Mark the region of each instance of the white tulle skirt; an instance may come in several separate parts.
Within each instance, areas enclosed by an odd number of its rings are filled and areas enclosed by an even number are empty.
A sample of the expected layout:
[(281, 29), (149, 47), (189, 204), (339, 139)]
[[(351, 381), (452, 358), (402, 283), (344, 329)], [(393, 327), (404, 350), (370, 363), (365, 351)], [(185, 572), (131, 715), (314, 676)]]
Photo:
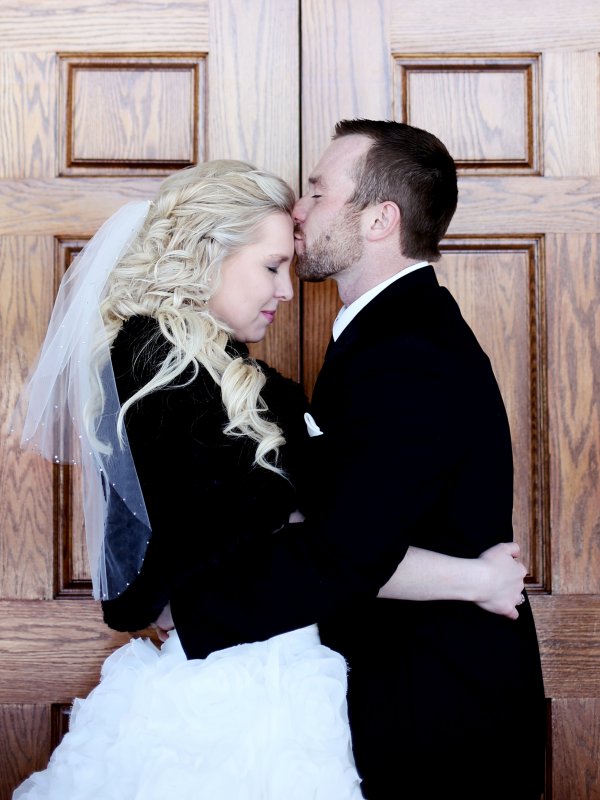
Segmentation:
[(272, 638), (219, 651), (202, 660), (187, 660), (174, 631), (159, 651), (149, 639), (134, 639), (113, 653), (103, 665), (100, 683), (85, 700), (74, 701), (69, 730), (53, 754), (46, 770), (32, 774), (13, 794), (13, 800), (215, 800), (357, 800), (362, 797), (352, 756), (346, 706), (346, 664), (341, 655), (320, 644), (316, 625)]

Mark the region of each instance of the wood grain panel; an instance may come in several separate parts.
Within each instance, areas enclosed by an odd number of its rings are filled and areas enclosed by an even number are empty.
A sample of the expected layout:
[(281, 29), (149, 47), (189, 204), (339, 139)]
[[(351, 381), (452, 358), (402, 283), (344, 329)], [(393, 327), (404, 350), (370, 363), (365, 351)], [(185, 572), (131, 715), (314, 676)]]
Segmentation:
[[(71, 157), (67, 161), (68, 166), (79, 165), (84, 166), (86, 162), (120, 162), (137, 164), (147, 162), (168, 162), (174, 166), (193, 164), (196, 160), (195, 147), (198, 127), (194, 108), (196, 97), (194, 71), (192, 67), (172, 69), (148, 68), (141, 59), (136, 69), (110, 65), (103, 68), (73, 67), (71, 88), (72, 94), (70, 112), (74, 113)], [(145, 101), (152, 97), (152, 107)]]
[(547, 401), (545, 384), (546, 352), (543, 246), (540, 239), (483, 237), (478, 239), (445, 239), (442, 245), (443, 260), (435, 267), (440, 283), (448, 288), (457, 301), (463, 314), (490, 359), (501, 389), (511, 427), (515, 472), (514, 530), (522, 549), (522, 557), (529, 569), (528, 583), (538, 588), (550, 589), (550, 580), (546, 572), (549, 523), (547, 501), (548, 483), (547, 466), (548, 436), (546, 414)]
[(553, 583), (554, 591), (598, 594), (600, 590), (600, 482), (600, 315), (600, 235), (592, 236), (556, 236), (547, 238), (548, 288), (549, 395), (550, 441), (553, 455), (551, 493)]
[[(308, 175), (331, 140), (335, 123), (342, 118), (364, 117), (378, 119), (390, 118), (392, 114), (392, 76), (389, 45), (388, 0), (372, 0), (368, 3), (349, 3), (345, 0), (303, 0), (301, 23), (302, 51), (302, 186), (306, 187)], [(335, 283), (327, 281), (322, 284), (302, 285), (302, 381), (306, 392), (310, 395), (331, 333), (331, 325), (340, 306)], [(344, 35), (335, 35), (342, 30)]]
[[(459, 182), (459, 205), (450, 229), (450, 233), (479, 234), (527, 234), (548, 232), (596, 232), (600, 215), (600, 178), (559, 178), (524, 177), (462, 178)], [(131, 200), (152, 198), (161, 182), (156, 178), (131, 179), (103, 178), (70, 180), (66, 178), (51, 180), (0, 181), (0, 234), (15, 232), (26, 234), (62, 234), (68, 236), (91, 235), (119, 206)], [(85, 218), (80, 217), (82, 207), (86, 210)], [(59, 218), (60, 230), (56, 231)]]
[(103, 623), (100, 603), (89, 599), (60, 598), (53, 601), (32, 601), (26, 602), (0, 601), (0, 611), (10, 615), (3, 627), (3, 635), (0, 641), (0, 703), (12, 701), (18, 703), (38, 702), (71, 703), (75, 697), (84, 697), (98, 683), (101, 663), (115, 648), (127, 642), (131, 637), (111, 630)]
[[(330, 140), (335, 122), (343, 118), (363, 117), (377, 119), (390, 118), (392, 106), (391, 75), (388, 22), (388, 3), (384, 0), (371, 0), (367, 3), (350, 3), (345, 0), (303, 0), (302, 7), (301, 34), (303, 46), (302, 65), (302, 84), (305, 89), (302, 95), (302, 165), (304, 181)], [(336, 35), (336, 31), (344, 31), (343, 35)]]
[(571, 46), (579, 50), (597, 49), (599, 25), (597, 0), (572, 0), (568, 3), (555, 2), (549, 3), (545, 0), (528, 0), (525, 6), (521, 0), (505, 0), (501, 3), (491, 4), (482, 0), (452, 0), (451, 4), (436, 0), (426, 3), (391, 2), (391, 48), (421, 52), (451, 51), (476, 53), (492, 51), (528, 52), (546, 50), (560, 50)]
[(12, 790), (33, 772), (45, 768), (51, 752), (51, 717), (49, 705), (30, 705), (8, 704), (0, 706), (0, 740), (2, 744), (0, 750), (0, 800), (11, 800)]
[[(244, 0), (222, 0), (210, 4), (210, 30), (208, 144), (207, 158), (238, 158), (270, 170), (284, 178), (296, 191), (298, 187), (299, 138), (295, 133), (299, 128), (299, 49), (298, 34), (299, 0), (259, 0), (249, 3)], [(289, 377), (299, 380), (299, 304), (297, 290), (296, 299), (291, 303), (280, 305), (275, 325), (271, 327), (264, 341), (251, 347), (252, 356), (263, 359)], [(287, 135), (280, 135), (280, 131), (289, 131)]]
[[(130, 636), (111, 631), (102, 623), (100, 605), (92, 600), (59, 599), (53, 602), (35, 601), (26, 602), (0, 601), (0, 611), (5, 621), (0, 647), (0, 702), (45, 702), (70, 703), (75, 696), (84, 696), (97, 684), (101, 662), (116, 648), (127, 641)], [(531, 600), (539, 636), (547, 697), (596, 697), (600, 695), (600, 673), (594, 667), (600, 658), (600, 639), (597, 623), (600, 612), (600, 597), (532, 594)]]
[(551, 800), (600, 800), (600, 761), (598, 757), (600, 750), (600, 699), (561, 699), (553, 700), (551, 706), (551, 720), (552, 754), (551, 778), (552, 784)]
[(395, 119), (431, 131), (445, 143), (453, 157), (461, 174), (485, 172), (489, 174), (539, 174), (539, 134), (538, 81), (539, 65), (537, 56), (486, 55), (478, 58), (448, 54), (417, 56), (394, 54)]
[(80, 468), (64, 465), (55, 469), (54, 496), (54, 547), (56, 555), (55, 562), (55, 595), (60, 596), (70, 595), (91, 596), (92, 588), (87, 551), (83, 513), (82, 490), (82, 480)]
[(536, 623), (542, 661), (546, 697), (557, 698), (600, 697), (600, 672), (597, 667), (600, 660), (600, 633), (598, 626), (600, 611), (600, 596), (580, 595), (566, 596), (538, 594), (533, 593), (530, 597)]
[[(530, 178), (480, 179), (476, 181), (464, 179), (460, 182), (460, 204), (451, 230), (483, 233), (544, 231), (555, 225), (560, 230), (595, 230), (600, 209), (600, 181), (582, 178), (559, 181), (552, 179)], [(0, 185), (0, 234), (24, 224), (26, 228), (23, 232), (53, 232), (58, 211), (65, 214), (67, 225), (69, 217), (76, 218), (81, 207), (89, 208), (91, 219), (90, 234), (124, 201), (153, 195), (154, 188), (146, 189), (138, 182), (99, 180), (89, 182), (83, 181), (68, 189), (62, 181), (45, 184), (39, 181), (28, 181), (25, 185), (11, 181)], [(74, 202), (71, 210), (68, 206), (70, 191)], [(114, 197), (110, 197), (109, 187), (115, 189)], [(52, 202), (48, 203), (48, 194), (52, 195)], [(72, 233), (81, 233), (80, 227)], [(324, 138), (331, 134), (329, 129)]]
[(49, 54), (6, 52), (0, 51), (0, 74), (5, 85), (19, 87), (19, 92), (0, 92), (0, 154), (0, 179), (16, 179), (28, 177), (49, 178), (55, 174), (56, 130), (56, 98), (57, 86), (55, 57)]
[[(80, 468), (62, 465), (54, 469), (54, 533), (55, 565), (55, 595), (60, 596), (70, 595), (90, 596), (92, 589), (87, 552), (84, 523), (82, 495), (82, 478)], [(84, 239), (69, 239), (55, 237), (55, 295), (66, 270), (88, 240)]]
[(323, 283), (304, 283), (303, 288), (304, 303), (302, 343), (303, 361), (303, 384), (306, 394), (310, 396), (314, 387), (315, 382), (323, 362), (328, 343), (332, 334), (332, 326), (336, 316), (342, 304), (339, 298), (336, 282), (328, 280)]
[(71, 703), (65, 703), (61, 704), (52, 704), (51, 709), (51, 748), (53, 752), (69, 729), (70, 716), (72, 705)]
[(567, 178), (561, 179), (537, 177), (506, 177), (490, 178), (480, 176), (459, 179), (459, 206), (449, 229), (450, 233), (505, 234), (524, 234), (552, 232), (564, 233), (577, 232), (597, 232), (600, 215), (600, 180), (596, 177)]
[[(26, 0), (4, 6), (0, 19), (0, 146), (3, 156), (0, 174), (1, 355), (0, 402), (4, 410), (10, 405), (44, 333), (53, 294), (53, 240), (90, 237), (108, 217), (127, 200), (152, 198), (161, 178), (140, 177), (148, 165), (127, 176), (87, 177), (80, 174), (56, 177), (60, 164), (57, 140), (61, 104), (58, 96), (59, 58), (76, 60), (82, 52), (115, 63), (126, 54), (138, 54), (144, 63), (189, 58), (189, 54), (208, 53), (217, 68), (210, 98), (214, 120), (212, 144), (227, 157), (249, 156), (298, 185), (299, 112), (298, 0), (211, 2), (215, 21), (209, 42), (209, 0), (146, 0), (108, 0), (103, 5), (91, 0)], [(102, 660), (130, 636), (112, 633), (103, 623), (98, 603), (72, 595), (86, 578), (87, 566), (76, 506), (78, 488), (68, 471), (16, 453), (5, 441), (0, 448), (0, 597), (16, 598), (0, 605), (0, 698), (16, 709), (19, 703), (40, 704), (18, 724), (10, 713), (5, 726), (0, 713), (0, 797), (11, 797), (14, 784), (48, 761), (48, 711), (53, 744), (59, 740), (65, 718), (60, 704), (70, 704), (74, 696), (85, 696), (97, 683)], [(175, 167), (203, 155), (189, 152), (195, 135), (188, 130), (192, 104), (181, 101), (189, 74), (154, 72), (120, 75), (113, 95), (99, 89), (98, 74), (86, 73), (85, 97), (119, 112), (110, 116), (82, 104), (81, 92), (72, 111), (75, 159), (136, 159), (170, 158)], [(288, 309), (292, 324), (283, 325), (283, 313), (272, 331), (280, 356), (268, 358), (289, 373), (298, 375), (298, 311)], [(198, 122), (197, 136), (207, 134), (204, 118)], [(52, 551), (52, 522), (57, 524), (55, 555)], [(56, 497), (63, 495), (52, 519), (53, 489)], [(175, 78), (175, 92), (165, 85), (164, 78)], [(16, 748), (7, 752), (7, 729)], [(35, 715), (45, 714), (44, 730)], [(231, 140), (240, 145), (238, 153), (229, 147)], [(51, 576), (56, 555), (56, 585)], [(125, 97), (133, 82), (134, 98)], [(14, 350), (18, 338), (23, 350)]]
[(131, 200), (152, 199), (161, 183), (159, 178), (99, 178), (90, 178), (42, 180), (8, 181), (0, 182), (0, 234), (11, 233), (73, 237), (92, 236), (106, 219), (121, 206)]
[[(298, 25), (299, 8), (298, 0), (256, 0), (250, 4), (244, 0), (222, 0), (211, 4), (210, 58), (209, 63), (210, 111), (208, 122), (209, 158), (239, 158), (275, 172), (297, 188), (298, 141), (294, 135), (280, 136), (275, 132), (281, 129), (298, 130), (299, 120), (298, 100), (299, 84), (297, 71), (299, 58)], [(219, 46), (224, 41), (231, 42), (227, 48)], [(234, 92), (235, 102), (226, 102)]]
[[(491, 318), (508, 337), (508, 356), (498, 356), (515, 388), (510, 402), (523, 420), (532, 377), (547, 378), (546, 391), (537, 392), (537, 408), (548, 417), (548, 482), (540, 490), (549, 521), (552, 572), (543, 564), (543, 586), (555, 594), (545, 594), (541, 588), (531, 596), (540, 640), (547, 697), (584, 700), (561, 718), (550, 755), (553, 787), (549, 785), (545, 800), (582, 800), (599, 795), (597, 714), (600, 691), (600, 636), (597, 622), (600, 609), (600, 546), (598, 470), (600, 449), (598, 402), (600, 352), (598, 243), (600, 212), (600, 15), (597, 0), (548, 3), (544, 0), (508, 0), (495, 4), (471, 0), (347, 4), (303, 3), (303, 126), (306, 140), (303, 156), (313, 139), (319, 152), (327, 142), (331, 121), (340, 116), (336, 104), (340, 85), (345, 96), (361, 98), (365, 77), (377, 98), (385, 73), (381, 69), (352, 71), (354, 62), (400, 55), (413, 65), (422, 59), (438, 68), (441, 56), (455, 66), (455, 72), (412, 70), (417, 106), (412, 104), (410, 121), (432, 128), (441, 120), (451, 120), (442, 136), (459, 156), (493, 159), (508, 154), (513, 161), (509, 168), (535, 174), (501, 174), (502, 168), (459, 177), (459, 208), (450, 228), (450, 237), (528, 239), (544, 243), (541, 263), (548, 285), (525, 285), (525, 257), (514, 253), (518, 273), (504, 285), (500, 314)], [(532, 102), (526, 102), (528, 77), (520, 84), (504, 73), (506, 97), (499, 94), (501, 81), (479, 80), (459, 72), (461, 57), (481, 62), (515, 58), (540, 64), (537, 90), (532, 82)], [(355, 39), (349, 19), (359, 5), (373, 16), (369, 24), (381, 26), (384, 42), (377, 51)], [(547, 312), (546, 358), (531, 359), (539, 325), (529, 317), (533, 290), (536, 314)], [(485, 287), (464, 284), (472, 299), (460, 302), (463, 309), (488, 298)], [(527, 439), (519, 436), (518, 447), (538, 448), (534, 424)], [(517, 504), (523, 509), (526, 497), (519, 479)], [(539, 518), (538, 497), (533, 494), (530, 513)], [(304, 156), (303, 175), (315, 164), (312, 157)], [(501, 111), (519, 131), (502, 127)], [(531, 131), (537, 136), (537, 150), (531, 160)], [(520, 146), (527, 152), (527, 165), (518, 164)], [(364, 113), (359, 103), (359, 115), (386, 118), (389, 113)], [(306, 302), (306, 319), (320, 330)], [(521, 136), (525, 123), (530, 133)]]
[(167, 174), (178, 168), (204, 160), (204, 120), (206, 100), (204, 58), (202, 54), (150, 56), (127, 54), (95, 56), (90, 54), (64, 55), (60, 56), (61, 96), (59, 173), (63, 175), (98, 175)]
[(589, 75), (600, 74), (600, 11), (596, 24), (597, 45), (591, 52), (582, 52), (579, 48), (572, 52), (548, 52), (544, 54), (543, 86), (545, 175), (552, 176), (600, 175), (600, 137), (596, 134), (600, 128), (600, 93), (597, 83), (590, 81)]
[(202, 49), (206, 46), (208, 38), (208, 0), (146, 0), (142, 3), (131, 0), (107, 0), (100, 4), (94, 0), (62, 0), (50, 3), (45, 0), (21, 0), (6, 8), (0, 16), (0, 48), (9, 50), (34, 51), (80, 50), (83, 42), (92, 44), (95, 50), (105, 52), (119, 52), (138, 49), (148, 51), (180, 51)]
[[(35, 455), (21, 452), (17, 436), (7, 436), (0, 451), (0, 536), (0, 597), (25, 598), (46, 598), (51, 596), (53, 587), (52, 572), (53, 559), (52, 538), (52, 466)], [(0, 237), (0, 282), (2, 289), (0, 296), (0, 428), (4, 434), (8, 431), (20, 391), (43, 339), (53, 300), (53, 256), (51, 240), (33, 237), (5, 237)]]

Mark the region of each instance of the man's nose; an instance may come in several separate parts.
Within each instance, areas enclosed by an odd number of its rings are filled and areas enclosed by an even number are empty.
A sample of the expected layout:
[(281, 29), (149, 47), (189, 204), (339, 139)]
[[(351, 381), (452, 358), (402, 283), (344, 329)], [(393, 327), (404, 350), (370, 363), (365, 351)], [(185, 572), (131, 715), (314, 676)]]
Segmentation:
[(304, 196), (298, 199), (295, 204), (293, 208), (292, 215), (293, 220), (298, 223), (304, 222), (306, 218), (306, 212), (307, 204)]

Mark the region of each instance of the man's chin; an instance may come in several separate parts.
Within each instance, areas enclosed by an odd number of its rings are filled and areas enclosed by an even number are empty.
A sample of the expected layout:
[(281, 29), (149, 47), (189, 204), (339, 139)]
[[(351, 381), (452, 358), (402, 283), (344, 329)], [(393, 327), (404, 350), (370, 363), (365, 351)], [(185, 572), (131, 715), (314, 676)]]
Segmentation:
[(296, 270), (297, 277), (304, 282), (311, 282), (316, 283), (323, 282), (327, 280), (329, 276), (322, 276), (311, 274), (304, 275)]
[(302, 255), (298, 255), (296, 260), (295, 269), (296, 275), (300, 280), (308, 282), (323, 282), (330, 276), (322, 274), (319, 264), (315, 264), (314, 259), (308, 259)]

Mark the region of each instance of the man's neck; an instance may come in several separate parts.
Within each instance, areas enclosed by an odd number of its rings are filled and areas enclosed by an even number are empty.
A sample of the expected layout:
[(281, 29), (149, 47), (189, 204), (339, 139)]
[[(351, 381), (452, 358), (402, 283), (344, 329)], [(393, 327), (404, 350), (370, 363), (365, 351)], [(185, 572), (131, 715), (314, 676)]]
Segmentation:
[(339, 297), (345, 306), (349, 306), (362, 295), (395, 275), (402, 270), (417, 263), (423, 259), (400, 256), (396, 259), (375, 264), (367, 264), (358, 262), (350, 268), (332, 277), (337, 283)]

